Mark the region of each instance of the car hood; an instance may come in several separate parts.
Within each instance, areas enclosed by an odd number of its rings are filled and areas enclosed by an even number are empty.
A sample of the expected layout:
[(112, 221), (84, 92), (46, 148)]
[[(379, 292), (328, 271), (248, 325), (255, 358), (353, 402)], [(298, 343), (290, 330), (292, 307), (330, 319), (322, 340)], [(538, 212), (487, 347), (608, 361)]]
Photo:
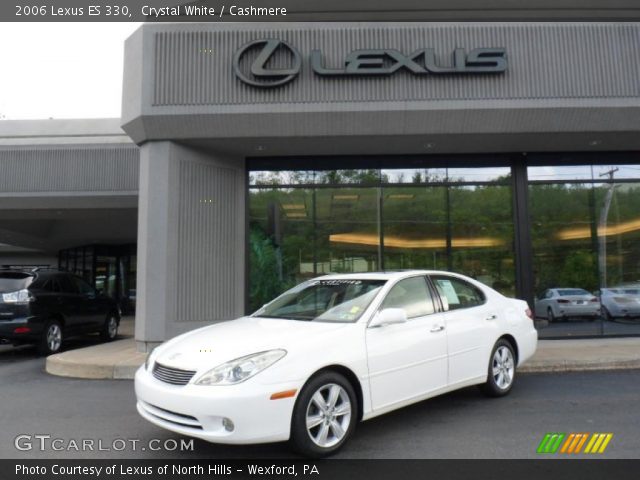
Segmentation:
[(311, 342), (315, 343), (323, 341), (323, 337), (334, 334), (340, 330), (355, 326), (352, 324), (272, 319), (256, 317), (243, 317), (239, 319), (219, 323), (192, 331), (174, 338), (160, 347), (155, 361), (167, 366), (180, 369), (202, 371), (246, 355), (274, 349), (283, 349), (289, 352), (307, 349)]

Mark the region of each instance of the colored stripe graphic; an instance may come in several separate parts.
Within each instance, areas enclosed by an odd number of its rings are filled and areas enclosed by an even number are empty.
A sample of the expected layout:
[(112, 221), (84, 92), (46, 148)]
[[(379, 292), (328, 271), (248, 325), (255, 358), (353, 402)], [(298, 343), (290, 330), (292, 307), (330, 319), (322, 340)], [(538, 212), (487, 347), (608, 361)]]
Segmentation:
[(536, 453), (551, 454), (556, 453), (562, 441), (566, 435), (565, 433), (547, 433), (539, 445)]
[(592, 434), (583, 432), (581, 433), (565, 433), (551, 432), (545, 434), (537, 449), (537, 454), (553, 454), (557, 453), (566, 454), (577, 454), (581, 453), (594, 454), (600, 454), (604, 453), (613, 437), (613, 433), (596, 433)]
[(613, 433), (594, 433), (587, 445), (585, 453), (597, 454), (601, 454), (605, 451), (613, 436)]
[(589, 436), (589, 433), (571, 433), (563, 445), (559, 453), (576, 454), (580, 453), (584, 444)]

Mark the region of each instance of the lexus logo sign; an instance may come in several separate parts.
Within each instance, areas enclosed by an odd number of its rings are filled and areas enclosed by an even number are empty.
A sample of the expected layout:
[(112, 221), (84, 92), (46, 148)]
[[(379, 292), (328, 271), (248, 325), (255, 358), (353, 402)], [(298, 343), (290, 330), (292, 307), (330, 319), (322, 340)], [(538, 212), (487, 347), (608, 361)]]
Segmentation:
[[(503, 73), (507, 68), (506, 48), (476, 48), (467, 52), (462, 48), (454, 49), (451, 62), (447, 65), (438, 62), (434, 48), (420, 48), (407, 55), (395, 49), (361, 49), (352, 51), (345, 56), (343, 66), (339, 68), (327, 67), (321, 51), (317, 49), (311, 51), (309, 55), (310, 66), (315, 75), (323, 77), (352, 76), (391, 76), (402, 69), (414, 75), (494, 74)], [(233, 68), (236, 76), (246, 84), (257, 87), (276, 87), (286, 84), (298, 76), (302, 68), (302, 56), (296, 49), (284, 41), (276, 39), (262, 39), (250, 42), (239, 49), (234, 55)]]
[[(273, 87), (282, 85), (294, 79), (300, 71), (302, 65), (302, 61), (300, 53), (284, 41), (273, 39), (267, 39), (265, 40), (257, 40), (249, 43), (236, 52), (233, 62), (233, 66), (236, 76), (245, 83), (253, 86), (262, 87)], [(282, 56), (288, 56), (291, 63), (289, 67), (281, 68), (267, 69), (266, 66), (275, 54), (281, 51), (285, 54)], [(241, 62), (243, 57), (255, 51), (259, 51), (258, 55), (252, 62), (248, 72), (244, 72), (241, 67)]]

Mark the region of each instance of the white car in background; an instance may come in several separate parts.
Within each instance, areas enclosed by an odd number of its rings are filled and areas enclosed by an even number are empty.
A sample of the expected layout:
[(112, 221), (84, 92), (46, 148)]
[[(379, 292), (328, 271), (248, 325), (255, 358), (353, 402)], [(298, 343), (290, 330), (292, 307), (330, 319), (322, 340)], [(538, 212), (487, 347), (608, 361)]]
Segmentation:
[(536, 300), (535, 305), (535, 313), (537, 318), (546, 318), (550, 323), (562, 319), (581, 317), (588, 317), (594, 319), (599, 317), (601, 313), (601, 308), (600, 303), (597, 297), (585, 290), (580, 288), (553, 288), (545, 291), (540, 299)]
[(515, 384), (516, 368), (534, 354), (538, 340), (531, 313), (525, 301), (507, 298), (481, 283), (461, 275), (434, 271), (410, 271), (406, 272), (330, 275), (307, 281), (281, 295), (250, 316), (201, 328), (177, 337), (156, 348), (135, 375), (137, 410), (145, 419), (165, 429), (217, 443), (242, 444), (290, 440), (296, 450), (308, 456), (326, 456), (338, 450), (352, 434), (357, 423), (410, 404), (463, 387), (478, 385), (490, 396), (505, 396)]
[(600, 300), (602, 307), (602, 314), (608, 320), (619, 318), (640, 317), (640, 288), (617, 287), (615, 288), (603, 288), (600, 293)]

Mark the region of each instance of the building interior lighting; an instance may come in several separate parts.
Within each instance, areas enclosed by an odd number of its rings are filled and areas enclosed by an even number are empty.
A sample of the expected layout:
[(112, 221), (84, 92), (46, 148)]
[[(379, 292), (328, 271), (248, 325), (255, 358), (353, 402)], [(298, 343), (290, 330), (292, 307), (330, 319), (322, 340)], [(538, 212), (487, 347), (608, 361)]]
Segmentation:
[[(640, 230), (640, 219), (636, 219), (618, 224), (598, 227), (597, 232), (598, 237), (619, 235)], [(557, 233), (557, 238), (560, 240), (574, 240), (591, 238), (591, 227), (580, 227), (578, 228), (574, 228), (562, 230)]]
[[(441, 249), (446, 248), (446, 239), (431, 239), (427, 238), (415, 239), (411, 239), (388, 235), (384, 235), (384, 247), (394, 248), (417, 249)], [(335, 243), (358, 245), (379, 246), (380, 242), (379, 235), (375, 234), (359, 233), (342, 233), (329, 235), (329, 241)], [(503, 246), (505, 243), (502, 239), (490, 237), (474, 237), (470, 238), (452, 238), (452, 248), (473, 248), (494, 247)]]
[(305, 209), (305, 205), (303, 204), (282, 204), (282, 208), (285, 210), (303, 210)]
[(334, 201), (356, 201), (359, 199), (359, 195), (355, 194), (334, 194), (332, 198), (333, 198)]

